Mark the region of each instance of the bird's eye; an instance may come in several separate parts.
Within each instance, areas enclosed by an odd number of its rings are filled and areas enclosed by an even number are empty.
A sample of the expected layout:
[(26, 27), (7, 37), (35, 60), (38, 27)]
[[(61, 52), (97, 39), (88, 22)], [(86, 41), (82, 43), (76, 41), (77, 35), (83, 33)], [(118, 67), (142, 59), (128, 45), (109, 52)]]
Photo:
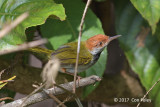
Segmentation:
[(101, 42), (99, 42), (99, 46), (102, 46), (103, 43)]
[(102, 46), (103, 44), (103, 42), (100, 42), (96, 44), (96, 47)]

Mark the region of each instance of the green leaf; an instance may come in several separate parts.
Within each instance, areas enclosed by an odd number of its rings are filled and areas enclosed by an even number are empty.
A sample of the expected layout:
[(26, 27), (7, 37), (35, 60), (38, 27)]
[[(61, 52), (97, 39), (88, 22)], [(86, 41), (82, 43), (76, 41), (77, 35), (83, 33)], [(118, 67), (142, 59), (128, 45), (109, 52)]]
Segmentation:
[[(121, 34), (122, 36), (123, 37), (119, 38), (121, 47), (122, 47), (124, 51), (130, 65), (133, 70), (133, 71), (137, 73), (141, 81), (141, 82), (146, 89), (148, 91), (152, 86), (160, 77), (160, 56), (159, 58), (160, 50), (160, 42), (157, 38), (160, 34), (158, 33), (159, 31), (160, 25), (158, 25), (157, 30), (154, 37), (152, 34), (150, 30), (149, 25), (147, 25), (145, 21), (141, 16), (129, 2), (126, 2), (126, 4), (123, 4), (115, 2), (116, 12), (116, 28), (117, 34)], [(152, 102), (154, 102), (156, 106), (157, 107), (159, 107), (160, 105), (159, 101), (160, 97), (160, 92), (159, 87), (160, 89), (160, 84), (157, 84), (152, 90), (149, 94), (150, 98), (152, 98)]]
[[(66, 14), (67, 16), (66, 20), (62, 22), (57, 20), (49, 19), (47, 20), (45, 24), (41, 26), (41, 32), (43, 36), (48, 38), (50, 42), (50, 47), (48, 44), (48, 47), (54, 49), (52, 48), (53, 46), (55, 50), (56, 49), (60, 46), (68, 42), (75, 41), (77, 41), (78, 38), (79, 28), (80, 23), (84, 8), (85, 8), (85, 4), (80, 0), (58, 0), (58, 2), (63, 4), (66, 10)], [(104, 34), (103, 29), (102, 31), (102, 26), (99, 20), (93, 13), (89, 8), (84, 23), (83, 33), (82, 34), (82, 40), (86, 40), (91, 37), (97, 34)], [(86, 71), (84, 75), (87, 76), (93, 75), (97, 75), (102, 76), (103, 73), (106, 65), (106, 59), (107, 53), (108, 52), (104, 51), (101, 56), (98, 62), (91, 68)], [(89, 86), (91, 87), (86, 88), (84, 93), (87, 95), (93, 90), (97, 87), (93, 86)]]
[[(70, 0), (58, 0), (57, 2), (61, 3), (63, 4), (65, 9), (66, 9), (66, 13), (67, 17), (65, 21), (62, 22), (58, 20), (48, 19), (44, 25), (43, 24), (41, 28), (42, 34), (43, 36), (49, 38), (49, 40), (52, 46), (56, 49), (61, 45), (65, 43), (70, 42), (76, 40), (77, 40), (79, 32), (79, 27), (81, 19), (83, 12), (85, 6), (83, 2), (79, 0), (74, 1)], [(89, 8), (89, 10), (86, 16), (83, 28), (82, 40), (85, 40), (97, 34), (104, 34), (103, 30), (102, 29), (101, 24), (99, 20), (93, 13)]]
[(158, 25), (156, 25), (158, 22), (160, 18), (160, 13), (159, 15), (160, 9), (160, 0), (131, 0), (131, 1), (135, 7), (141, 14), (149, 23), (152, 28), (152, 32), (155, 33), (156, 27)]
[(51, 0), (1, 0), (0, 3), (0, 29), (8, 22), (10, 22), (14, 20), (20, 15), (25, 12), (29, 12), (29, 17), (25, 20), (19, 25), (11, 32), (3, 38), (0, 41), (0, 50), (5, 49), (12, 48), (18, 44), (21, 44), (25, 42), (26, 40), (25, 32), (26, 28), (33, 26), (40, 25), (44, 23), (48, 16), (53, 15), (57, 17), (61, 20), (65, 20), (65, 13), (62, 4), (57, 4), (55, 3)]

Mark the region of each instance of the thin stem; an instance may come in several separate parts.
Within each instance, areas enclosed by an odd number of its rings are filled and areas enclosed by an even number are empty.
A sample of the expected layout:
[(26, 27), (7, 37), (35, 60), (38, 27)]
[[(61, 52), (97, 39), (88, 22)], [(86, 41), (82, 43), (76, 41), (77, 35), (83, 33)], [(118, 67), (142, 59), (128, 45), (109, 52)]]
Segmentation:
[(61, 107), (68, 107), (66, 106), (65, 106), (63, 102), (62, 102), (52, 94), (51, 93), (47, 94), (55, 101), (60, 105), (61, 103)]
[(73, 93), (76, 93), (76, 81), (78, 69), (78, 62), (79, 58), (80, 46), (81, 38), (82, 34), (82, 30), (84, 22), (85, 17), (89, 6), (92, 0), (88, 0), (85, 8), (83, 14), (80, 25), (79, 37), (78, 38), (77, 52), (76, 62), (74, 76), (74, 82), (73, 89)]
[(3, 97), (5, 98), (0, 98), (0, 101), (9, 100), (15, 100), (13, 98), (9, 97)]
[(155, 82), (153, 86), (149, 89), (143, 97), (143, 99), (142, 97), (140, 101), (137, 105), (137, 107), (139, 107), (140, 104), (149, 93), (155, 86), (160, 80), (160, 79), (159, 77), (158, 81)]

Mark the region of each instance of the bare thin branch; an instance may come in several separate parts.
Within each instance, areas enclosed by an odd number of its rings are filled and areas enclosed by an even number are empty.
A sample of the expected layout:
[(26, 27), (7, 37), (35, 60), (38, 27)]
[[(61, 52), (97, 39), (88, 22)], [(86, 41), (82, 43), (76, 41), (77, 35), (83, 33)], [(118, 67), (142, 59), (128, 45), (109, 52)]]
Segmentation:
[(57, 106), (57, 107), (61, 107), (61, 105), (68, 101), (72, 98), (72, 96), (68, 96), (64, 101)]
[[(26, 106), (42, 101), (49, 98), (49, 96), (45, 93), (47, 92), (48, 93), (50, 92), (51, 94), (56, 95), (62, 94), (67, 91), (64, 91), (63, 89), (57, 87), (51, 88), (47, 90), (46, 91), (46, 92), (41, 92), (34, 94), (28, 98), (24, 104), (24, 106)], [(93, 84), (101, 79), (100, 78), (100, 77), (93, 75), (94, 76), (87, 77), (80, 80), (79, 79), (79, 83), (77, 86), (76, 84), (76, 88), (82, 87)], [(4, 105), (0, 106), (3, 107), (19, 107), (22, 103), (25, 98), (24, 98), (17, 100), (10, 103), (8, 103)], [(60, 86), (68, 90), (69, 91), (73, 91), (73, 87), (72, 89), (74, 82), (68, 82), (70, 83), (61, 84)]]
[(21, 105), (19, 106), (22, 107), (23, 107), (28, 98), (39, 91), (40, 90), (45, 86), (45, 84), (41, 84), (43, 85), (37, 86), (37, 87), (34, 91), (25, 97)]
[(0, 32), (0, 39), (10, 32), (13, 28), (14, 28), (24, 20), (29, 16), (28, 12), (27, 12), (25, 13), (24, 13), (17, 18), (10, 24), (4, 27)]
[(141, 106), (140, 105), (140, 104), (148, 94), (156, 85), (160, 80), (160, 77), (154, 84), (146, 93), (143, 97), (143, 99), (142, 97), (140, 101), (137, 105), (137, 107)]
[(66, 107), (63, 102), (62, 102), (52, 94), (50, 93), (48, 94), (50, 97), (51, 98), (55, 101), (60, 105), (60, 103), (62, 107)]
[(79, 58), (80, 46), (81, 38), (82, 34), (82, 30), (84, 22), (85, 17), (89, 6), (92, 0), (88, 0), (85, 8), (83, 14), (80, 25), (79, 37), (78, 38), (77, 52), (76, 62), (74, 75), (74, 79), (73, 92), (74, 94), (76, 91), (76, 81), (78, 69), (78, 62)]
[[(79, 107), (83, 107), (81, 102), (80, 101), (80, 100), (75, 93), (73, 93), (62, 87), (56, 84), (53, 84), (59, 88), (63, 89), (65, 91), (70, 94), (71, 94), (72, 98), (73, 96), (74, 98), (77, 103)], [(101, 81), (101, 78), (98, 78), (100, 79), (95, 81)], [(66, 100), (62, 102), (62, 104), (67, 101), (68, 100)], [(61, 105), (60, 103), (59, 105)], [(71, 97), (70, 96), (70, 98), (71, 98)]]
[(15, 100), (13, 98), (9, 97), (3, 97), (5, 98), (0, 98), (0, 101), (9, 100)]
[(30, 48), (41, 45), (47, 43), (47, 40), (45, 39), (39, 39), (41, 40), (34, 41), (27, 43), (22, 44), (12, 49), (4, 50), (0, 51), (0, 55), (2, 55), (15, 52), (25, 50), (29, 48)]
[(1, 81), (1, 77), (5, 70), (4, 68), (0, 73), (0, 79)]
[(2, 83), (7, 82), (13, 82), (15, 80), (1, 80), (0, 82), (4, 82)]

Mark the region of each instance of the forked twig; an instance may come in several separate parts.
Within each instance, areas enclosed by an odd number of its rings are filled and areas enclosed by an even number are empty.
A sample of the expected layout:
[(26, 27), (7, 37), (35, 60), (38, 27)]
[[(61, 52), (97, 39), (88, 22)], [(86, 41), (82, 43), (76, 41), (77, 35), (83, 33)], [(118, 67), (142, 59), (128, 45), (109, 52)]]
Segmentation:
[(25, 13), (24, 13), (17, 18), (10, 24), (4, 27), (0, 32), (0, 39), (10, 32), (13, 28), (14, 28), (24, 20), (29, 16), (28, 12), (27, 12)]
[(60, 103), (62, 107), (67, 107), (64, 105), (65, 104), (61, 102), (58, 98), (53, 95), (53, 94), (45, 92), (51, 97), (49, 98), (51, 98), (55, 101), (60, 105)]
[(69, 96), (64, 100), (64, 101), (57, 106), (57, 107), (61, 107), (61, 105), (68, 101), (73, 97)]
[[(71, 92), (64, 88), (56, 84), (54, 85), (57, 86), (57, 87), (62, 89), (73, 96), (71, 97), (75, 97), (74, 98), (77, 103), (79, 107), (83, 107), (82, 104), (76, 94)], [(100, 79), (98, 80), (94, 80), (97, 81), (102, 81)], [(62, 103), (60, 105), (64, 103), (62, 101)], [(66, 101), (67, 101), (67, 100), (66, 99)]]
[(82, 30), (84, 22), (85, 17), (89, 6), (92, 0), (88, 0), (85, 8), (83, 14), (80, 25), (79, 37), (78, 38), (77, 52), (76, 62), (74, 75), (74, 79), (73, 92), (74, 94), (76, 91), (76, 81), (78, 69), (78, 62), (79, 58), (80, 46), (81, 38), (82, 34)]
[(155, 82), (153, 86), (149, 89), (143, 97), (143, 99), (142, 97), (139, 103), (138, 103), (136, 107), (139, 107), (140, 104), (149, 93), (155, 86), (160, 80), (160, 79), (159, 77), (158, 81)]

